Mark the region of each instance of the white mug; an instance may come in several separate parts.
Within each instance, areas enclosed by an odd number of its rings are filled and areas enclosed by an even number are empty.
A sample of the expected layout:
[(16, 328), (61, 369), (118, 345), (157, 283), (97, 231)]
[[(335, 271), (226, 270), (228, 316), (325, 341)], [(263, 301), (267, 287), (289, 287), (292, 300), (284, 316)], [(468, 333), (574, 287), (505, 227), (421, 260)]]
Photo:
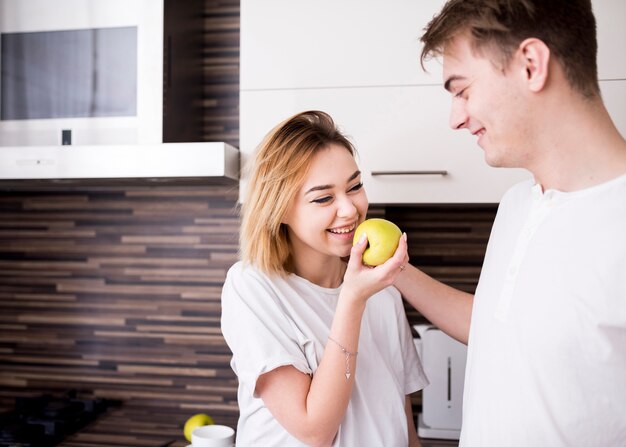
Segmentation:
[(230, 427), (222, 425), (205, 425), (197, 428), (193, 430), (191, 435), (192, 441), (192, 447), (230, 447), (234, 446), (235, 435), (235, 431)]

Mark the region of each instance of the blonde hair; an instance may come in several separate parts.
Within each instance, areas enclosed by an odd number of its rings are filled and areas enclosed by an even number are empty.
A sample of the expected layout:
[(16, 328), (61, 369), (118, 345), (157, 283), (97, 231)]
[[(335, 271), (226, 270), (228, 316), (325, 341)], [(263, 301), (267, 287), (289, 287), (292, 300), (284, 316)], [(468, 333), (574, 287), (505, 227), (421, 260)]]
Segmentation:
[(327, 113), (319, 111), (307, 111), (295, 115), (276, 126), (264, 139), (258, 148), (252, 167), (250, 178), (241, 212), (242, 220), (240, 235), (240, 252), (242, 261), (252, 264), (266, 273), (283, 275), (290, 271), (290, 249), (286, 225), (281, 222), (291, 203), (304, 181), (314, 155), (334, 143), (344, 147), (355, 157), (356, 152), (351, 142), (339, 131), (331, 117)]

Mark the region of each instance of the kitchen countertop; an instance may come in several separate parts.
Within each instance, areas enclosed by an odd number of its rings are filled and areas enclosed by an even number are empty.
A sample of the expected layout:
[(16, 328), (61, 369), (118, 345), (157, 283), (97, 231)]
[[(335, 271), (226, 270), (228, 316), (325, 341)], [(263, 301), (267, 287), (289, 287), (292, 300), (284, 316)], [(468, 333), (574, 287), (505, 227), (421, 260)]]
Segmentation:
[(458, 441), (449, 440), (427, 439), (421, 439), (423, 447), (458, 447)]
[(189, 416), (202, 411), (195, 409), (158, 409), (144, 406), (122, 405), (122, 406), (110, 408), (96, 420), (89, 425), (64, 440), (59, 446), (66, 447), (185, 447), (189, 444), (183, 436), (183, 429), (184, 423)]
[[(124, 405), (111, 408), (92, 423), (78, 432), (64, 440), (58, 447), (185, 447), (189, 444), (185, 439), (182, 432), (184, 423), (189, 415), (201, 411), (197, 409), (159, 409), (143, 406)], [(459, 442), (430, 439), (422, 439), (423, 447), (457, 447)]]

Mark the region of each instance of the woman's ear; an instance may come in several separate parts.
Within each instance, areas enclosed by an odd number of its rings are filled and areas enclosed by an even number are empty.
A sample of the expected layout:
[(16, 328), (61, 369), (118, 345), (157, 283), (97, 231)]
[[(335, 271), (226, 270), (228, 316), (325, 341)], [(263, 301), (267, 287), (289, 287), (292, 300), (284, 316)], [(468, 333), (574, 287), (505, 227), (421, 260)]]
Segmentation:
[(522, 67), (527, 85), (532, 92), (539, 92), (546, 86), (549, 74), (550, 50), (546, 44), (542, 40), (535, 38), (529, 38), (521, 42), (518, 49), (518, 55), (521, 59)]

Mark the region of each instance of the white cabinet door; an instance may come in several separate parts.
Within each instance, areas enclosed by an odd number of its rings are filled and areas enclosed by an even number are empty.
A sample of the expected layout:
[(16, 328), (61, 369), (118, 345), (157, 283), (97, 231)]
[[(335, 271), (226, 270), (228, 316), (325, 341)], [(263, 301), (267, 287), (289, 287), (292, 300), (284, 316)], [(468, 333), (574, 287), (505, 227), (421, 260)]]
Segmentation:
[[(250, 154), (268, 131), (282, 120), (302, 110), (317, 109), (329, 112), (345, 132), (351, 136), (360, 154), (360, 163), (370, 202), (376, 203), (496, 203), (511, 184), (530, 176), (525, 171), (489, 168), (484, 161), (482, 151), (467, 131), (455, 132), (448, 128), (450, 97), (441, 87), (441, 68), (436, 60), (429, 64), (430, 74), (425, 74), (419, 66), (420, 45), (418, 40), (424, 26), (441, 7), (445, 0), (397, 0), (393, 2), (348, 0), (320, 0), (313, 2), (298, 0), (242, 0), (240, 127), (242, 158), (244, 169)], [(608, 109), (621, 133), (626, 136), (626, 59), (622, 55), (626, 37), (626, 0), (592, 0), (598, 27), (598, 61), (602, 92)], [(242, 185), (242, 194), (245, 189), (245, 170)], [(436, 174), (445, 170), (447, 175)]]
[(444, 4), (444, 0), (323, 0), (310, 1), (296, 0), (241, 0), (241, 90), (288, 88), (405, 85), (431, 83), (441, 83), (441, 66), (436, 60), (429, 64), (429, 74), (422, 72), (419, 59), (421, 48), (419, 40), (425, 25)]
[[(395, 0), (391, 2), (382, 0), (320, 0), (314, 1), (292, 0), (241, 0), (241, 90), (292, 88), (363, 86), (391, 86), (441, 83), (441, 69), (439, 61), (428, 62), (428, 73), (424, 73), (419, 64), (421, 46), (419, 39), (427, 23), (441, 8), (446, 0)], [(626, 0), (593, 0), (598, 32), (598, 66), (600, 79), (626, 79), (626, 59), (623, 55), (626, 42)]]
[(600, 87), (602, 96), (607, 109), (612, 119), (621, 135), (626, 138), (626, 80), (617, 80), (615, 81), (600, 81)]
[(351, 138), (359, 154), (359, 164), (370, 203), (496, 203), (510, 185), (530, 175), (526, 171), (514, 169), (497, 169), (488, 167), (484, 161), (482, 151), (467, 131), (453, 131), (448, 127), (449, 95), (439, 86), (412, 86), (403, 87), (263, 91), (241, 92), (241, 126), (247, 130), (241, 139), (241, 151), (245, 162), (266, 133), (280, 121), (298, 112), (309, 109), (317, 109), (329, 112), (344, 133)]
[[(357, 149), (366, 190), (371, 203), (496, 203), (509, 186), (531, 175), (520, 169), (491, 168), (484, 161), (482, 151), (467, 131), (452, 131), (448, 125), (450, 97), (440, 86), (403, 87), (263, 91), (241, 92), (241, 127), (247, 131), (241, 133), (241, 155), (244, 168), (242, 192), (245, 188), (245, 169), (251, 154), (270, 129), (293, 114), (310, 109), (317, 109), (329, 112), (344, 133), (350, 137)], [(607, 108), (619, 131), (626, 136), (626, 81), (601, 81), (600, 85)], [(375, 175), (379, 172), (394, 172), (394, 175)], [(439, 175), (438, 171), (446, 171), (448, 175)]]
[(622, 0), (593, 0), (592, 2), (594, 13), (596, 18), (598, 45), (598, 74), (600, 80), (619, 79), (626, 79), (626, 37), (626, 1)]

